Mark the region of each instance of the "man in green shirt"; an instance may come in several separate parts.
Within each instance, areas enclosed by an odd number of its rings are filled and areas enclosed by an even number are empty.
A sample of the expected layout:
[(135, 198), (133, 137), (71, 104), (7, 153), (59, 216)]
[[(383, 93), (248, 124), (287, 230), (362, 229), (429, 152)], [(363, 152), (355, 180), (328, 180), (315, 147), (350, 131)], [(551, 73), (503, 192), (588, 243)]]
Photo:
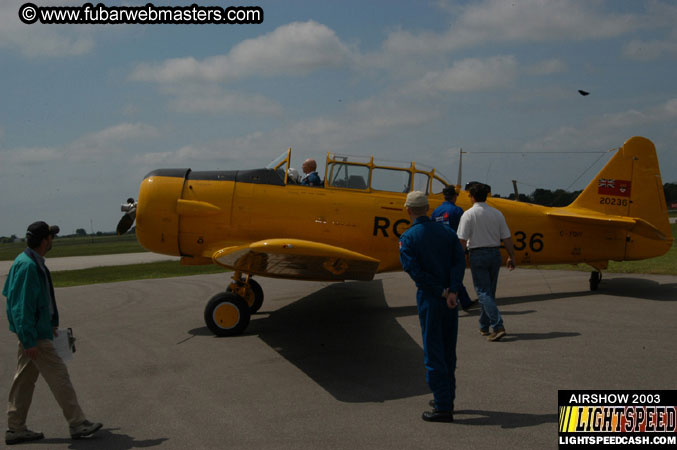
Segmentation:
[(44, 256), (52, 247), (53, 238), (60, 231), (56, 225), (51, 227), (39, 220), (28, 227), (26, 238), (28, 246), (15, 260), (10, 270), (3, 289), (3, 294), (7, 299), (7, 315), (10, 330), (16, 334), (19, 340), (17, 368), (9, 394), (8, 407), (8, 428), (5, 435), (5, 441), (7, 445), (42, 439), (45, 435), (27, 429), (26, 420), (38, 376), (42, 375), (60, 406), (69, 424), (71, 437), (76, 439), (91, 435), (102, 427), (102, 423), (90, 423), (85, 417), (80, 407), (65, 364), (56, 351), (52, 342), (59, 324), (59, 318), (50, 273), (44, 262)]

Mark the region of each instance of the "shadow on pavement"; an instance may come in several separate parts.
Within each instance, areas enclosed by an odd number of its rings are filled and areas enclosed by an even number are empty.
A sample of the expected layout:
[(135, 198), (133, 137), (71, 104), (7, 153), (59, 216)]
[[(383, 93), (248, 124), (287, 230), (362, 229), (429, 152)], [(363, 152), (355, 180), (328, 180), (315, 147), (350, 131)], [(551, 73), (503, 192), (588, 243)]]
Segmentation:
[(582, 335), (581, 333), (573, 332), (558, 332), (536, 333), (525, 333), (511, 334), (508, 329), (508, 334), (499, 341), (502, 342), (521, 341), (540, 340), (553, 339), (574, 337)]
[(677, 301), (677, 283), (667, 284), (662, 284), (656, 281), (646, 279), (627, 277), (619, 278), (603, 279), (597, 293), (623, 297), (627, 297), (652, 300), (657, 301)]
[[(557, 414), (533, 414), (515, 413), (496, 411), (474, 410), (459, 410), (454, 413), (454, 424), (477, 426), (493, 426), (497, 425), (504, 429), (509, 429), (536, 426), (547, 423), (557, 423), (558, 419)], [(481, 417), (465, 418), (464, 415), (483, 416)]]
[[(367, 282), (349, 282), (332, 284), (260, 319), (252, 318), (247, 334), (258, 334), (261, 339), (286, 359), (300, 369), (337, 399), (344, 402), (380, 402), (426, 394), (430, 392), (426, 384), (422, 349), (396, 320), (397, 314), (387, 305), (381, 280)], [(407, 308), (407, 312), (416, 313), (414, 308)]]
[(46, 445), (49, 449), (49, 445), (64, 444), (70, 444), (68, 448), (73, 449), (90, 450), (124, 450), (138, 448), (145, 448), (157, 446), (168, 440), (168, 438), (138, 440), (126, 434), (113, 433), (120, 428), (103, 428), (92, 436), (78, 440), (73, 440), (69, 438), (56, 438), (52, 439), (48, 438), (38, 441), (31, 442), (34, 445)]

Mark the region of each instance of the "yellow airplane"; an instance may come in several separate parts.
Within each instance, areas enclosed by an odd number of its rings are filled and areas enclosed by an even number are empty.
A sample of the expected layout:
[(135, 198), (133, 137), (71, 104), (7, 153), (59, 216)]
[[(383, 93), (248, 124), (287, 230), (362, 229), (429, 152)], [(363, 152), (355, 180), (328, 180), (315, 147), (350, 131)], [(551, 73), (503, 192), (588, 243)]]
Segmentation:
[[(241, 334), (249, 323), (250, 315), (261, 307), (264, 296), (262, 288), (251, 276), (257, 275), (280, 278), (323, 281), (370, 280), (378, 273), (401, 270), (397, 241), (410, 222), (403, 204), (408, 191), (419, 190), (428, 194), (431, 210), (443, 202), (442, 189), (451, 183), (435, 170), (414, 164), (378, 164), (374, 159), (327, 154), (324, 187), (311, 187), (295, 184), (289, 173), (291, 154), (290, 148), (265, 168), (234, 171), (193, 171), (189, 169), (159, 169), (148, 174), (141, 183), (138, 202), (131, 199), (122, 208), (126, 213), (118, 226), (118, 234), (127, 232), (136, 217), (138, 242), (152, 252), (180, 256), (183, 265), (218, 264), (233, 270), (232, 280), (225, 292), (218, 293), (208, 301), (204, 314), (205, 323), (215, 335), (226, 336)], [(655, 146), (647, 138), (633, 137), (626, 142), (572, 204), (567, 207), (553, 208), (490, 197), (486, 202), (502, 211), (512, 232), (518, 266), (570, 263), (587, 263), (596, 270), (590, 280), (590, 289), (596, 289), (608, 261), (637, 260), (661, 256), (673, 245)], [(457, 186), (460, 193), (457, 204), (466, 211), (471, 205), (468, 193)]]

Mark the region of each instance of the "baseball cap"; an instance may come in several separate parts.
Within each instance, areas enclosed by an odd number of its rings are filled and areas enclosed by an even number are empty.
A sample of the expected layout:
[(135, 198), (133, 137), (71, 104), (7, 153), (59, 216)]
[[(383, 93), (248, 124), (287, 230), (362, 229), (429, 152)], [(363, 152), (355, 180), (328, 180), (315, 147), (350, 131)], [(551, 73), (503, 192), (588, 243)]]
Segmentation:
[(423, 207), (428, 206), (428, 200), (426, 196), (423, 192), (419, 191), (412, 191), (407, 195), (406, 200), (404, 206), (407, 207)]
[(455, 186), (449, 185), (444, 188), (442, 192), (445, 198), (446, 197), (450, 197), (456, 195), (457, 195), (456, 189)]
[(28, 226), (27, 233), (27, 237), (33, 237), (36, 239), (41, 240), (45, 238), (50, 234), (53, 236), (59, 233), (60, 230), (58, 226), (54, 225), (50, 226), (44, 221), (37, 221)]

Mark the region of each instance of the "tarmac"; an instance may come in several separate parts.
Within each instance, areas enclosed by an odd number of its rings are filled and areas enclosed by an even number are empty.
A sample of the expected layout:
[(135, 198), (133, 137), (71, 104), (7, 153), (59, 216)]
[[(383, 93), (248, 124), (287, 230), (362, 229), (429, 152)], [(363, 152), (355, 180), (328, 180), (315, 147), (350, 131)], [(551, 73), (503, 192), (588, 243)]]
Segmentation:
[[(87, 418), (105, 423), (103, 429), (89, 439), (70, 441), (66, 422), (43, 379), (38, 381), (27, 425), (46, 434), (44, 440), (15, 447), (29, 449), (293, 449), (451, 449), (553, 449), (557, 447), (558, 389), (676, 389), (675, 364), (677, 342), (674, 338), (677, 309), (677, 276), (606, 274), (597, 292), (588, 291), (588, 273), (517, 268), (501, 271), (498, 296), (508, 335), (494, 344), (478, 334), (478, 311), (460, 312), (455, 423), (425, 423), (420, 417), (432, 397), (424, 379), (423, 356), (413, 283), (405, 273), (382, 274), (370, 282), (320, 283), (257, 278), (264, 290), (265, 302), (241, 337), (215, 338), (204, 325), (203, 312), (208, 299), (226, 287), (228, 276), (219, 274), (62, 288), (56, 290), (62, 326), (74, 328), (77, 350), (68, 368)], [(3, 323), (0, 334), (0, 398), (7, 398), (16, 356), (16, 338)], [(469, 271), (465, 283), (474, 298)]]

